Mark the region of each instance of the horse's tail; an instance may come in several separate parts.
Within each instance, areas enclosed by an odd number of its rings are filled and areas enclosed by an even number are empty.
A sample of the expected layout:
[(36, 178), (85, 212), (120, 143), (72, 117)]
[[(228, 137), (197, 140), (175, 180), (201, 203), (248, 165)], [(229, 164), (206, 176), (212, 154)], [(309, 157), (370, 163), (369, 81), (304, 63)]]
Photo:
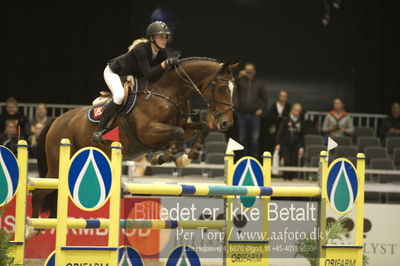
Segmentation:
[[(40, 211), (44, 211), (53, 210), (55, 202), (57, 198), (57, 190), (52, 191), (39, 189), (33, 191), (32, 196), (32, 218), (38, 218)], [(43, 129), (39, 137), (37, 147), (37, 160), (39, 175), (42, 178), (46, 177), (48, 169), (47, 165), (46, 152), (45, 148), (46, 138), (48, 132), (55, 119), (51, 119), (46, 125)]]
[(47, 173), (48, 168), (47, 167), (46, 151), (45, 150), (46, 137), (49, 130), (55, 119), (51, 119), (46, 125), (43, 129), (39, 137), (37, 147), (37, 159), (39, 175), (41, 177), (45, 177)]

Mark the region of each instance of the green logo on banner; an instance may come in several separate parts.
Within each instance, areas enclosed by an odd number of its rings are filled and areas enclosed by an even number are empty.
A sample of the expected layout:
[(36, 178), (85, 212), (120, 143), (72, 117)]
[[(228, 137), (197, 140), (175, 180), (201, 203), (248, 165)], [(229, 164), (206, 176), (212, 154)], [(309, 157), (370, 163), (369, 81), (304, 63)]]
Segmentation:
[(93, 210), (101, 207), (106, 202), (111, 186), (111, 171), (108, 159), (105, 156), (102, 152), (92, 148), (88, 149), (85, 149), (74, 156), (69, 173), (69, 187), (71, 196), (76, 205), (82, 209)]

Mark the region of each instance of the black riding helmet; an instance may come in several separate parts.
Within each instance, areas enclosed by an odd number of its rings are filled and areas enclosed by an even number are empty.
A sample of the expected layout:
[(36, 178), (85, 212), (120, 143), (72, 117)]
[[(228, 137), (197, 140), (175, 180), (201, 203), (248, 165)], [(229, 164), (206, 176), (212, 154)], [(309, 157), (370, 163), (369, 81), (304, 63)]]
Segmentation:
[(171, 33), (168, 27), (165, 22), (159, 21), (155, 21), (148, 26), (146, 32), (146, 38), (148, 38), (149, 39), (151, 35), (160, 34), (165, 34), (170, 35)]

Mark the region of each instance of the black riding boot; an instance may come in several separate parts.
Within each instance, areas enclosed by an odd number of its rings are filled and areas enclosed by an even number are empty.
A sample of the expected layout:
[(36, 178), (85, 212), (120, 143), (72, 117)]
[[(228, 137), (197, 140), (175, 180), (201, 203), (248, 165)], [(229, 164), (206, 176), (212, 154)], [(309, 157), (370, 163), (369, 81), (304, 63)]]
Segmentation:
[(116, 104), (112, 101), (109, 101), (105, 106), (100, 120), (97, 128), (92, 137), (92, 141), (96, 143), (103, 144), (105, 143), (102, 137), (108, 128), (107, 129), (107, 125), (109, 122), (115, 115), (119, 109), (121, 105)]

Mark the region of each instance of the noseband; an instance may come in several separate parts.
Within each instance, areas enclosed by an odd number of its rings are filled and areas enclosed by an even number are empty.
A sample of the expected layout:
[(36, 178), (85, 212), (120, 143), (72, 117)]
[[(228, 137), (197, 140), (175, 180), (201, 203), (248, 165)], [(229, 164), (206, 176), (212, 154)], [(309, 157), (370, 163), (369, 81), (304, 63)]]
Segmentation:
[[(201, 96), (203, 100), (207, 106), (211, 111), (212, 112), (215, 119), (218, 119), (223, 115), (228, 112), (232, 112), (234, 111), (233, 106), (233, 104), (222, 101), (219, 100), (215, 98), (215, 93), (217, 82), (217, 80), (221, 80), (229, 82), (234, 82), (234, 80), (222, 78), (217, 76), (219, 72), (219, 70), (215, 73), (213, 78), (207, 85), (204, 90), (205, 91), (209, 88), (211, 87), (212, 91), (212, 101), (208, 101), (201, 90), (200, 90), (190, 77), (183, 68), (183, 67), (179, 65), (177, 66), (179, 67), (175, 66), (175, 70), (178, 76), (189, 84), (194, 91)], [(222, 112), (219, 112), (217, 109), (216, 104), (220, 104), (225, 105), (230, 107)], [(184, 77), (179, 73), (178, 68), (183, 73), (185, 77)]]

